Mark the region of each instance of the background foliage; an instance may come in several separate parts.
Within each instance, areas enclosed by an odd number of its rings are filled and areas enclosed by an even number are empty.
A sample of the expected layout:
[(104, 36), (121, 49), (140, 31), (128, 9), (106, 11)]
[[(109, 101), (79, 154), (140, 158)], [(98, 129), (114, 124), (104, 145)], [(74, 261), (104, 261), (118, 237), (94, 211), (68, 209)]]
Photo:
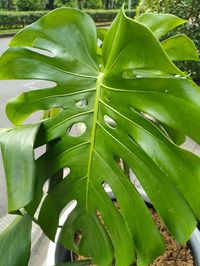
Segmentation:
[(66, 6), (71, 7), (75, 7), (76, 5), (75, 1), (71, 0), (55, 0), (55, 6), (57, 7)]
[(135, 8), (138, 3), (139, 0), (0, 0), (0, 8), (11, 10), (13, 9), (24, 10), (28, 10), (47, 9), (51, 9), (62, 6), (74, 7), (92, 9), (99, 9), (103, 8), (105, 9), (120, 8), (123, 4), (124, 2), (128, 7), (128, 2), (132, 3), (131, 4), (131, 8)]
[(35, 1), (29, 0), (18, 0), (14, 3), (16, 4), (16, 8), (19, 10), (27, 11), (30, 10), (40, 10), (42, 6), (41, 0), (33, 0)]
[[(200, 51), (200, 8), (199, 0), (165, 0), (161, 1), (157, 0), (156, 1), (148, 0), (141, 0), (138, 6), (137, 11), (137, 15), (146, 12), (170, 13), (185, 19), (189, 20), (187, 24), (179, 27), (170, 34), (184, 33), (193, 40), (199, 51)], [(191, 73), (192, 77), (196, 80), (200, 80), (200, 62), (195, 62), (186, 61), (182, 62), (178, 62), (178, 66), (184, 71)]]
[[(0, 29), (4, 30), (5, 29), (20, 29), (27, 25), (28, 25), (34, 22), (50, 11), (44, 10), (42, 11), (30, 11), (26, 12), (22, 11), (17, 12), (15, 11), (8, 11), (10, 12), (5, 11), (1, 11), (0, 14)], [(113, 20), (116, 16), (118, 12), (118, 10), (114, 9), (116, 10), (87, 10), (86, 12), (93, 18), (95, 22), (109, 22)], [(134, 9), (127, 14), (131, 17), (134, 17), (135, 13)]]

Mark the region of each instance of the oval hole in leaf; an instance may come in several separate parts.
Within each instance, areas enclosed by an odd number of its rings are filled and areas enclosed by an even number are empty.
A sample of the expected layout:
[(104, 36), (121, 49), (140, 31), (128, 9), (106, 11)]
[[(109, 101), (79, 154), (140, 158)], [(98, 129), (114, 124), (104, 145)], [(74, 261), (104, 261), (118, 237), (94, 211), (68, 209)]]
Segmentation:
[(54, 57), (54, 53), (48, 50), (40, 49), (38, 48), (28, 47), (28, 50), (30, 50), (39, 54), (44, 55), (50, 57)]
[[(23, 90), (23, 92), (29, 92), (31, 90), (36, 90), (41, 89), (52, 88), (56, 87), (56, 83), (52, 81), (42, 80), (18, 80), (19, 84), (18, 86), (19, 86), (21, 82), (21, 86)], [(16, 84), (15, 85), (16, 87)]]
[(74, 235), (74, 242), (78, 247), (80, 245), (82, 238), (82, 234), (81, 230), (77, 230), (75, 234)]
[(81, 108), (83, 108), (87, 106), (88, 104), (88, 100), (84, 99), (85, 100), (80, 100), (75, 103), (76, 107)]
[(185, 141), (181, 146), (182, 148), (191, 152), (197, 155), (198, 156), (200, 156), (200, 145), (194, 141), (194, 140), (187, 136)]
[(116, 128), (117, 126), (117, 124), (114, 119), (113, 119), (109, 116), (108, 115), (104, 115), (104, 121), (108, 126), (112, 128)]
[(157, 120), (152, 116), (147, 113), (143, 112), (140, 112), (141, 115), (147, 119), (155, 123), (157, 123)]
[(123, 169), (123, 162), (122, 158), (121, 158), (118, 156), (114, 156), (114, 159), (117, 164), (121, 169), (122, 171)]
[(77, 204), (77, 201), (75, 200), (71, 200), (62, 210), (59, 216), (59, 226), (63, 226), (68, 216), (75, 208)]
[(37, 123), (39, 121), (43, 120), (43, 113), (44, 115), (43, 111), (37, 111), (35, 112), (28, 116), (29, 117), (25, 119), (22, 124), (30, 124)]
[(37, 221), (40, 213), (40, 211), (42, 206), (48, 194), (47, 194), (49, 187), (49, 179), (47, 179), (43, 185), (42, 190), (43, 188), (43, 195), (41, 200), (38, 206), (37, 207), (36, 211), (35, 212), (34, 217)]
[(46, 144), (43, 145), (38, 147), (34, 149), (34, 156), (35, 160), (36, 160), (43, 155), (46, 151)]
[(97, 45), (100, 49), (101, 48), (103, 44), (102, 40), (98, 38), (97, 41)]
[(145, 192), (140, 182), (135, 174), (131, 168), (129, 170), (130, 175), (130, 179), (131, 183), (135, 186), (136, 189), (141, 191)]
[(116, 199), (116, 198), (110, 186), (107, 182), (102, 182), (102, 186), (107, 195), (113, 200)]
[(121, 158), (117, 156), (114, 157), (114, 158), (118, 166), (125, 174), (129, 179), (133, 185), (134, 185), (137, 190), (146, 194), (145, 191), (142, 186), (140, 182), (137, 177), (133, 171), (125, 161)]
[(123, 159), (117, 156), (114, 156), (114, 159), (120, 169), (129, 177), (129, 169), (130, 169), (128, 165), (127, 165)]
[(69, 167), (65, 167), (64, 169), (63, 167), (63, 179), (67, 177), (69, 175), (71, 171)]
[(49, 188), (49, 179), (47, 179), (43, 185), (43, 192), (46, 194), (48, 192)]
[(82, 136), (85, 132), (86, 130), (86, 124), (82, 122), (80, 122), (73, 124), (67, 131), (67, 133), (69, 136), (76, 137)]

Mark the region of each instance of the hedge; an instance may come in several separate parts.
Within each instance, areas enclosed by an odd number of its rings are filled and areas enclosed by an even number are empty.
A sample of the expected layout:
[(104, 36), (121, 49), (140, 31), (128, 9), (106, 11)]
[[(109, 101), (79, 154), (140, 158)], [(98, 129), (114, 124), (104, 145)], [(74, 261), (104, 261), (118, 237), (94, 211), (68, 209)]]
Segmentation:
[[(171, 32), (167, 37), (177, 34), (181, 33), (185, 34), (193, 40), (200, 54), (200, 5), (199, 0), (164, 0), (160, 1), (146, 0), (141, 0), (137, 8), (137, 15), (146, 12), (170, 13), (185, 19), (189, 22), (181, 26), (180, 26)], [(180, 68), (190, 74), (191, 74), (192, 78), (199, 82), (200, 82), (200, 62), (194, 61), (181, 61), (179, 62), (175, 62), (178, 66)]]
[[(26, 12), (20, 11), (0, 11), (0, 29), (4, 30), (9, 29), (19, 29), (34, 22), (44, 15), (48, 13), (50, 11), (32, 11)], [(110, 22), (114, 19), (118, 12), (118, 10), (85, 10), (85, 12), (89, 14), (94, 20), (96, 22)], [(129, 16), (134, 17), (136, 11), (132, 10), (126, 12)]]

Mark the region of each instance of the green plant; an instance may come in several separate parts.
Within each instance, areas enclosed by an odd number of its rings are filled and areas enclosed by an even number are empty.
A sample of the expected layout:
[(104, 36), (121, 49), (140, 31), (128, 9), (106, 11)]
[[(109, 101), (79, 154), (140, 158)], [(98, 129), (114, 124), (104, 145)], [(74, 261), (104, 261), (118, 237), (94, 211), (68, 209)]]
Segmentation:
[[(115, 3), (115, 8), (120, 8), (125, 2), (127, 9), (128, 7), (128, 0), (124, 1), (125, 0), (116, 0)], [(132, 10), (133, 9), (135, 9), (139, 1), (140, 0), (132, 0), (131, 3)]]
[(58, 7), (66, 6), (71, 7), (76, 7), (76, 1), (74, 0), (56, 0), (55, 2), (55, 6)]
[[(46, 15), (49, 11), (20, 11), (21, 12), (12, 11), (6, 12), (8, 11), (0, 11), (0, 29), (19, 29), (24, 27), (34, 22), (40, 18), (44, 15)], [(91, 16), (95, 22), (111, 22), (116, 16), (118, 12), (118, 10), (86, 10), (85, 12)], [(130, 17), (134, 17), (136, 11), (132, 10), (130, 11), (132, 12), (128, 12)]]
[(0, 14), (0, 28), (3, 29), (19, 29), (24, 27), (34, 22), (40, 18), (44, 15), (48, 13), (48, 11), (26, 11), (11, 11), (7, 12), (5, 11), (1, 11)]
[(37, 10), (41, 9), (42, 5), (41, 0), (16, 0), (16, 6), (18, 10), (27, 11), (33, 10)]
[[(170, 13), (184, 18), (188, 20), (188, 23), (184, 25), (179, 27), (170, 33), (170, 35), (178, 34), (183, 33), (187, 35), (188, 37), (192, 39), (197, 47), (198, 51), (200, 51), (200, 18), (199, 13), (200, 15), (200, 9), (199, 0), (167, 0), (161, 1), (141, 0), (137, 8), (137, 15), (147, 12)], [(192, 78), (198, 81), (200, 80), (200, 64), (196, 62), (186, 61), (176, 63), (178, 67), (182, 69), (182, 71), (186, 71), (191, 74)]]
[[(121, 159), (135, 173), (159, 214), (176, 240), (183, 244), (188, 240), (200, 217), (200, 158), (179, 146), (186, 134), (200, 144), (199, 130), (200, 104), (200, 88), (186, 75), (174, 65), (171, 59), (181, 60), (186, 59), (198, 60), (198, 53), (192, 41), (182, 34), (160, 43), (159, 38), (186, 21), (172, 15), (144, 14), (136, 20), (129, 19), (122, 9), (109, 30), (98, 30), (98, 36), (103, 42), (103, 46), (97, 48), (97, 37), (95, 24), (87, 14), (73, 9), (61, 8), (50, 13), (17, 34), (12, 40), (9, 48), (0, 58), (0, 79), (41, 79), (55, 82), (54, 87), (26, 92), (8, 102), (6, 109), (7, 116), (15, 126), (13, 129), (3, 129), (0, 133), (0, 140), (7, 182), (9, 212), (19, 214), (20, 218), (0, 236), (0, 255), (2, 265), (26, 266), (30, 249), (30, 229), (31, 219), (40, 225), (47, 236), (53, 240), (58, 226), (60, 213), (71, 200), (76, 200), (77, 204), (62, 228), (61, 241), (65, 247), (92, 259), (95, 264), (104, 266), (110, 265), (114, 258), (116, 266), (129, 266), (137, 259), (137, 264), (141, 266), (150, 264), (152, 260), (164, 251), (164, 243), (141, 197), (120, 165)], [(50, 110), (50, 114), (36, 124), (25, 125), (21, 124), (27, 117), (38, 110)], [(105, 183), (110, 186), (120, 207), (116, 208), (104, 189)], [(34, 149), (45, 144), (49, 147), (39, 159), (34, 159)], [(51, 184), (47, 196), (43, 191), (43, 185), (48, 179)], [(74, 237), (78, 231), (82, 236), (81, 243), (75, 243)], [(72, 130), (75, 124), (79, 129), (79, 136), (73, 136)], [(32, 48), (49, 51), (44, 55)], [(59, 175), (67, 166), (69, 174)], [(23, 263), (15, 259), (20, 257), (25, 258)], [(38, 217), (36, 211), (42, 200)], [(18, 241), (11, 241), (13, 234)], [(21, 222), (26, 229), (22, 229)], [(3, 243), (10, 243), (9, 247)]]
[(100, 0), (88, 0), (84, 2), (84, 8), (93, 9), (97, 9), (102, 8), (102, 1)]

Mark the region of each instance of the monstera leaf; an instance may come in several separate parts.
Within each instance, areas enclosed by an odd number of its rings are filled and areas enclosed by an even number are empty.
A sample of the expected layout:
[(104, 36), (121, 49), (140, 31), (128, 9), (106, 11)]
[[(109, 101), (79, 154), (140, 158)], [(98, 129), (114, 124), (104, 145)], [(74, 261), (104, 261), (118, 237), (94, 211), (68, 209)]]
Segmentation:
[[(97, 35), (95, 25), (88, 15), (73, 9), (61, 8), (50, 13), (17, 34), (12, 40), (9, 48), (0, 59), (0, 79), (39, 79), (56, 82), (54, 87), (26, 92), (8, 102), (6, 110), (8, 118), (16, 125), (17, 136), (15, 143), (16, 147), (24, 142), (28, 154), (35, 148), (47, 144), (48, 150), (35, 161), (25, 160), (23, 172), (15, 166), (23, 159), (20, 155), (22, 148), (17, 150), (19, 155), (6, 161), (8, 188), (16, 182), (15, 175), (23, 180), (26, 175), (28, 179), (29, 165), (34, 173), (31, 174), (32, 181), (27, 183), (27, 191), (9, 195), (9, 211), (14, 212), (23, 207), (38, 222), (45, 233), (50, 239), (54, 240), (62, 210), (72, 201), (76, 201), (76, 206), (62, 227), (61, 240), (64, 246), (88, 258), (92, 258), (95, 264), (104, 266), (114, 264), (120, 266), (131, 265), (137, 259), (137, 264), (141, 266), (150, 264), (152, 260), (164, 251), (164, 243), (140, 195), (120, 165), (121, 159), (134, 172), (151, 200), (157, 212), (162, 218), (173, 236), (181, 243), (185, 243), (189, 238), (200, 216), (200, 159), (195, 155), (179, 147), (174, 141), (175, 135), (188, 136), (200, 143), (200, 89), (188, 76), (180, 71), (173, 63), (165, 50), (168, 46), (159, 42), (158, 38), (183, 21), (174, 16), (170, 21), (168, 15), (156, 20), (154, 15), (150, 24), (150, 18), (134, 20), (127, 17), (122, 9), (108, 31), (101, 32), (102, 48), (97, 47)], [(37, 110), (50, 110), (55, 114), (33, 126), (19, 125), (30, 115)], [(48, 179), (52, 184), (43, 202), (43, 185)], [(115, 196), (118, 206), (115, 205), (105, 190), (105, 185), (110, 187)], [(1, 141), (5, 151), (8, 144), (5, 136), (9, 134), (14, 138), (11, 130), (2, 134)], [(65, 173), (54, 182), (55, 177), (63, 168)], [(78, 126), (79, 134), (74, 136), (73, 132), (74, 126)], [(195, 53), (195, 48), (192, 44), (189, 49), (191, 54)], [(34, 215), (40, 204), (39, 216)], [(20, 135), (23, 140), (19, 140), (19, 131), (24, 132)], [(78, 233), (80, 241), (75, 241)], [(29, 137), (28, 145), (25, 140)]]
[(31, 227), (32, 223), (31, 218), (27, 215), (23, 216), (18, 216), (0, 235), (0, 247), (1, 265), (10, 266), (8, 265), (18, 266), (23, 265), (27, 265), (29, 260), (31, 244)]

